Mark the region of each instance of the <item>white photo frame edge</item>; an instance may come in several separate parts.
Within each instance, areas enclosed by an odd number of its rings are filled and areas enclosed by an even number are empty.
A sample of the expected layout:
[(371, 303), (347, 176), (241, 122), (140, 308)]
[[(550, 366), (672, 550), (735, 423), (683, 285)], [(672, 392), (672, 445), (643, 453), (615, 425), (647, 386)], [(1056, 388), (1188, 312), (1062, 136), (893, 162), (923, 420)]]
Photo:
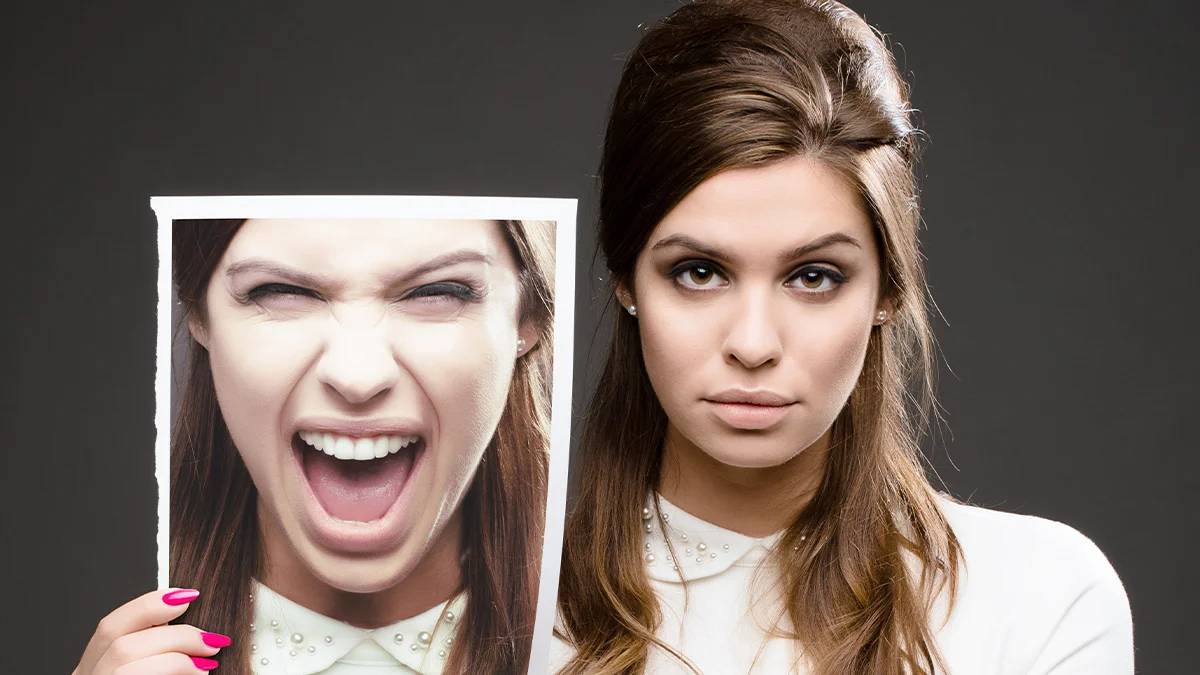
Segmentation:
[(551, 220), (555, 222), (555, 298), (550, 447), (547, 506), (538, 598), (528, 675), (546, 674), (555, 615), (564, 528), (570, 441), (573, 369), (576, 226), (578, 200), (571, 198), (480, 197), (456, 196), (256, 196), (192, 197), (152, 197), (150, 201), (158, 222), (158, 293), (155, 392), (155, 474), (158, 490), (157, 519), (157, 584), (162, 589), (168, 588), (169, 548), (170, 387), (172, 344), (172, 222), (177, 219), (268, 218), (362, 218), (512, 220)]

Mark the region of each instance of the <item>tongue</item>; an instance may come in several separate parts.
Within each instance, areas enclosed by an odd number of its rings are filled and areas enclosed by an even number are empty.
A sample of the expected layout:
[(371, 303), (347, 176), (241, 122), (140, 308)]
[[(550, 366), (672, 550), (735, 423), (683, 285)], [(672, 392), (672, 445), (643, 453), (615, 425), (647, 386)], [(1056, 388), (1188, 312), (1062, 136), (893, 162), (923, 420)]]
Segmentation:
[(304, 454), (305, 472), (316, 497), (329, 515), (343, 520), (367, 522), (381, 518), (400, 495), (411, 468), (414, 454), (410, 449), (403, 449), (384, 458), (364, 461), (336, 459), (321, 452), (306, 448)]

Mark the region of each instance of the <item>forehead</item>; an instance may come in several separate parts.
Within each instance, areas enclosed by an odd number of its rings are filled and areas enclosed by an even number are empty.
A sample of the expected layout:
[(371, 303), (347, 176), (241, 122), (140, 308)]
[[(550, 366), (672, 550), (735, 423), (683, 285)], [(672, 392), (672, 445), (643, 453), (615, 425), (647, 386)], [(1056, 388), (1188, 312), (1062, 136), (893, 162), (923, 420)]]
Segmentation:
[(304, 267), (313, 266), (367, 270), (372, 269), (393, 269), (422, 263), (436, 256), (465, 249), (485, 254), (497, 265), (514, 265), (498, 223), (486, 220), (402, 219), (250, 219), (240, 228), (227, 249), (223, 262), (227, 265), (245, 258), (267, 258), (284, 263)]
[(833, 233), (847, 234), (860, 241), (868, 252), (874, 248), (873, 226), (861, 198), (852, 184), (838, 173), (818, 161), (798, 157), (766, 166), (728, 170), (706, 180), (690, 192), (660, 223), (652, 234), (648, 246), (673, 235), (685, 235), (740, 251), (773, 254)]

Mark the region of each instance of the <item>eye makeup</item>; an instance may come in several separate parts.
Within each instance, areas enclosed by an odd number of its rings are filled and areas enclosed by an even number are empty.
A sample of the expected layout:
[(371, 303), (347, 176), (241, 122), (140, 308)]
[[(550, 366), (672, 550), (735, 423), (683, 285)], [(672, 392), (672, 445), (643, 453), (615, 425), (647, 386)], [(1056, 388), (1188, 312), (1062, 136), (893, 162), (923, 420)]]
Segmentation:
[(258, 301), (273, 296), (302, 296), (320, 298), (317, 293), (309, 289), (281, 282), (268, 282), (254, 287), (238, 298), (245, 304)]
[[(731, 282), (728, 274), (718, 265), (710, 260), (694, 259), (686, 259), (671, 266), (665, 275), (680, 291), (695, 293), (711, 292), (729, 286)], [(785, 282), (786, 287), (797, 290), (807, 296), (818, 298), (824, 298), (835, 292), (848, 280), (847, 276), (835, 267), (824, 264), (809, 263), (802, 266), (791, 273)]]
[[(787, 284), (808, 294), (823, 296), (835, 292), (847, 281), (847, 277), (841, 272), (835, 268), (825, 265), (809, 264), (799, 269), (789, 279)], [(816, 281), (816, 286), (809, 285), (809, 281)]]
[(465, 280), (446, 280), (423, 284), (403, 293), (395, 302), (414, 303), (431, 307), (441, 305), (450, 304), (461, 306), (477, 303), (483, 300), (488, 294), (484, 283)]
[[(386, 299), (389, 303), (409, 307), (418, 312), (436, 312), (461, 308), (481, 302), (488, 294), (486, 285), (482, 280), (448, 279), (421, 284)], [(320, 292), (281, 281), (271, 281), (254, 285), (246, 292), (232, 292), (238, 303), (245, 306), (258, 305), (266, 308), (299, 309), (308, 301), (328, 301)]]

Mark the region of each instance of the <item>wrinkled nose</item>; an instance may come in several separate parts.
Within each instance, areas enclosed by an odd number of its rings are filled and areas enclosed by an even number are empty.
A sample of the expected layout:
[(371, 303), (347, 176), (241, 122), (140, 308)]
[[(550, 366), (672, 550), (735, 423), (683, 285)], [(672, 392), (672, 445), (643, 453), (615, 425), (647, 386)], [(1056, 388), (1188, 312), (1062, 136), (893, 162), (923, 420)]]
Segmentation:
[(330, 390), (347, 403), (354, 405), (366, 403), (396, 386), (400, 375), (400, 369), (385, 331), (381, 325), (368, 325), (350, 326), (339, 324), (330, 336), (316, 369), (317, 378)]
[(751, 369), (777, 364), (782, 356), (782, 336), (767, 293), (748, 293), (738, 299), (735, 312), (722, 348), (727, 361)]

